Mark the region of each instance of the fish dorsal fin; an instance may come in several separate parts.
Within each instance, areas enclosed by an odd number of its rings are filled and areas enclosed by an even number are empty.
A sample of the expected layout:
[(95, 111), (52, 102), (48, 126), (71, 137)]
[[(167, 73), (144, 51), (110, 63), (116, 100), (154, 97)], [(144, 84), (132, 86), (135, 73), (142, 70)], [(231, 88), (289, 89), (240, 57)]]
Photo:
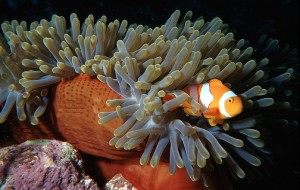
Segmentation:
[(212, 84), (223, 85), (223, 83), (218, 79), (213, 78), (213, 79), (208, 80), (207, 82)]
[(227, 86), (222, 83), (223, 82), (218, 79), (212, 79), (207, 82), (209, 83), (211, 88), (216, 89), (220, 90), (218, 91), (223, 91), (225, 92), (230, 90)]

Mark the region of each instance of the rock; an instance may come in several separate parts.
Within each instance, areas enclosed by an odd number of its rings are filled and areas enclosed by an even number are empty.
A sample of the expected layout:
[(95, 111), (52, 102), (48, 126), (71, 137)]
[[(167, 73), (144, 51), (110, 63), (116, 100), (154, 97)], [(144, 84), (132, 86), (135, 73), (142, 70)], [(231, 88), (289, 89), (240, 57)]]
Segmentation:
[(0, 149), (0, 189), (5, 190), (16, 189), (20, 190), (25, 189), (33, 189), (58, 190), (62, 189), (83, 190), (87, 189), (90, 190), (98, 190), (99, 188), (96, 182), (87, 175), (85, 173), (83, 166), (83, 162), (80, 158), (79, 154), (69, 143), (52, 140), (36, 140), (34, 141), (27, 141), (19, 145), (15, 145)]
[(105, 188), (107, 190), (113, 190), (117, 189), (124, 190), (137, 190), (129, 181), (122, 176), (123, 175), (119, 173), (115, 175), (110, 181), (106, 183)]

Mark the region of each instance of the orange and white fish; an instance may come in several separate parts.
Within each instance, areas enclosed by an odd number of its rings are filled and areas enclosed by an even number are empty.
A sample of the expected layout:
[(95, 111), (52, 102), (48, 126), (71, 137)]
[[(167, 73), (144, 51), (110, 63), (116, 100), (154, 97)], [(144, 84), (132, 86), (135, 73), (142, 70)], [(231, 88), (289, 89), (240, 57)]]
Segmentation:
[[(184, 112), (189, 115), (196, 116), (202, 116), (208, 119), (209, 124), (212, 126), (219, 124), (223, 124), (224, 120), (235, 116), (241, 113), (243, 109), (242, 99), (238, 96), (221, 82), (220, 80), (216, 79), (212, 79), (207, 82), (202, 84), (192, 85), (187, 86), (183, 91), (187, 93), (192, 98), (196, 100), (201, 106), (201, 110), (197, 113), (193, 113), (191, 106), (188, 102), (185, 102), (179, 106), (183, 108)], [(162, 100), (166, 102), (176, 97), (175, 93), (168, 93)]]

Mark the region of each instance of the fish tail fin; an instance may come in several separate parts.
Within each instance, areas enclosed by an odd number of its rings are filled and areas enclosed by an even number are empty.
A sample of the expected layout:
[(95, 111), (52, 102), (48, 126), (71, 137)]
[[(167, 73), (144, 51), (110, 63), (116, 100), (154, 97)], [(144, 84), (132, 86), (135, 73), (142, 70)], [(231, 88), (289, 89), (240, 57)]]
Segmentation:
[[(177, 97), (173, 94), (170, 93), (168, 94), (164, 97), (162, 99), (163, 103), (165, 103)], [(169, 110), (172, 111), (179, 107), (190, 109), (191, 109), (191, 105), (187, 102), (185, 102), (180, 105)]]
[(196, 113), (193, 112), (191, 107), (186, 107), (182, 109), (184, 110), (184, 112), (189, 115), (199, 117), (201, 116), (201, 113), (200, 112)]
[[(168, 94), (164, 97), (162, 99), (163, 103), (165, 103), (177, 97), (173, 94), (170, 93)], [(186, 101), (179, 106), (180, 107), (187, 108), (191, 108), (191, 105)]]
[(162, 98), (163, 103), (167, 102), (175, 98), (176, 96), (174, 94), (168, 93), (169, 94), (165, 94), (167, 95)]
[[(167, 95), (162, 98), (163, 103), (165, 103), (175, 98), (176, 96), (174, 94), (168, 93), (169, 94), (165, 94)], [(175, 107), (171, 109), (169, 110), (172, 111), (176, 109), (178, 107)]]

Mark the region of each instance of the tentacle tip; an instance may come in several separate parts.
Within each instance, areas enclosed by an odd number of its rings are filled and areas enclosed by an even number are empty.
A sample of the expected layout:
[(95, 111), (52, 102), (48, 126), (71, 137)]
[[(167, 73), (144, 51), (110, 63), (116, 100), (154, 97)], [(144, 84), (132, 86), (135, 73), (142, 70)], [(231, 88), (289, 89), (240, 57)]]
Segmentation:
[(140, 165), (144, 166), (145, 165), (147, 164), (148, 160), (148, 158), (140, 158)]
[(151, 160), (150, 165), (152, 168), (157, 168), (158, 164), (158, 161), (154, 160)]
[(101, 117), (98, 121), (99, 126), (100, 125), (105, 124), (105, 123), (102, 119)]

